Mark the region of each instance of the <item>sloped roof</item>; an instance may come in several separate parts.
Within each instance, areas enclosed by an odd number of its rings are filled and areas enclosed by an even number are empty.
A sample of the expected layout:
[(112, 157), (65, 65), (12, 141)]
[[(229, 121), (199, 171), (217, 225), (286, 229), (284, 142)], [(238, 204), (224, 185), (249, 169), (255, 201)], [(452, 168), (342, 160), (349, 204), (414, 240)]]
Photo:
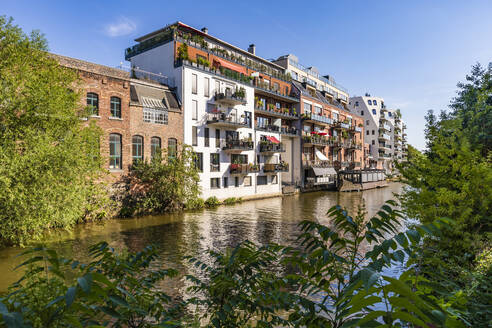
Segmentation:
[(167, 109), (173, 111), (180, 111), (180, 104), (174, 92), (164, 85), (140, 80), (136, 79), (132, 79), (130, 83), (130, 105), (159, 109)]

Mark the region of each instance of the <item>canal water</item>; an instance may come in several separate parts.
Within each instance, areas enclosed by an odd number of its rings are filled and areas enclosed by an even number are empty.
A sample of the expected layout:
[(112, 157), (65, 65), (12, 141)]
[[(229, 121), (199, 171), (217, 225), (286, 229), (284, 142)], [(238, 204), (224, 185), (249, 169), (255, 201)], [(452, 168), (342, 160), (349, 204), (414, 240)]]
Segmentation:
[[(115, 248), (137, 251), (150, 244), (156, 245), (160, 255), (159, 265), (166, 268), (172, 267), (184, 274), (195, 273), (192, 268), (183, 260), (183, 256), (189, 255), (207, 259), (206, 251), (210, 249), (219, 250), (235, 246), (246, 239), (261, 245), (271, 242), (287, 245), (293, 243), (299, 233), (298, 223), (303, 220), (313, 220), (325, 224), (330, 222), (326, 214), (329, 208), (337, 204), (346, 207), (354, 216), (358, 207), (363, 205), (370, 216), (374, 215), (383, 203), (402, 191), (402, 184), (392, 182), (388, 187), (360, 192), (345, 193), (329, 192), (306, 193), (290, 196), (243, 202), (239, 204), (201, 211), (143, 217), (132, 219), (111, 220), (100, 223), (91, 223), (78, 226), (71, 232), (59, 232), (47, 234), (44, 242), (48, 247), (56, 249), (64, 256), (75, 258), (82, 262), (87, 260), (87, 247), (101, 241), (106, 241)], [(21, 273), (13, 270), (23, 259), (15, 256), (23, 250), (19, 248), (0, 249), (0, 292), (5, 292), (9, 284), (17, 280)], [(185, 288), (183, 280), (173, 280), (172, 286), (162, 286), (171, 294), (181, 294)]]

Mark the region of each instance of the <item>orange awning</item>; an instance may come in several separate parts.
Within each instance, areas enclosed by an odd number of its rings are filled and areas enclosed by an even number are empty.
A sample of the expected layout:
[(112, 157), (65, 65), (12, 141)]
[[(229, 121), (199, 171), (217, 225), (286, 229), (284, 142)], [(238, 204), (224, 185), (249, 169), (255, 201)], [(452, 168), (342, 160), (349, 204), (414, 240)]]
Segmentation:
[(214, 58), (214, 61), (218, 62), (222, 67), (230, 69), (243, 74), (247, 75), (247, 71), (246, 68), (240, 65), (232, 63), (222, 59), (218, 58)]

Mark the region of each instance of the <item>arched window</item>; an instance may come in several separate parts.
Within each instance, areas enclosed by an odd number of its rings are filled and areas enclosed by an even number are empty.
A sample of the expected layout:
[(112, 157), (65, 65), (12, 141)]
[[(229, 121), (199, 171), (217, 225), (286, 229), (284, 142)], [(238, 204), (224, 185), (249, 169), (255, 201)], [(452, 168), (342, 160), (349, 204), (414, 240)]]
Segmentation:
[(169, 158), (173, 158), (176, 156), (177, 148), (177, 139), (173, 138), (169, 138), (168, 141), (168, 156)]
[(122, 150), (121, 135), (119, 134), (110, 134), (109, 139), (109, 168), (112, 169), (121, 169), (122, 167)]
[(157, 137), (152, 137), (151, 140), (151, 158), (153, 158), (159, 153), (160, 155), (161, 145), (161, 138)]
[(110, 109), (111, 117), (120, 118), (121, 118), (121, 99), (118, 97), (111, 97), (110, 100)]
[(140, 161), (138, 160), (143, 160), (143, 137), (138, 135), (136, 135), (132, 137), (132, 156), (133, 162)]
[(91, 116), (92, 115), (99, 115), (99, 106), (98, 95), (95, 93), (90, 92), (88, 93), (87, 94), (87, 105), (90, 109)]

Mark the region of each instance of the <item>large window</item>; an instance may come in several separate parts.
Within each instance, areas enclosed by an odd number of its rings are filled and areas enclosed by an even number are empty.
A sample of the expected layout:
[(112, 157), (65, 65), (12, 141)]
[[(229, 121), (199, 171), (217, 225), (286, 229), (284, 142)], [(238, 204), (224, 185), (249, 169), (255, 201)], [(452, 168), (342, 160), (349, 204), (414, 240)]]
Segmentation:
[(87, 93), (87, 105), (89, 108), (91, 115), (99, 115), (99, 106), (98, 95), (95, 93), (89, 92), (91, 93)]
[(220, 129), (216, 129), (215, 132), (215, 136), (216, 148), (220, 148)]
[(177, 139), (173, 138), (169, 138), (168, 141), (168, 158), (175, 158), (177, 153)]
[(192, 118), (193, 120), (197, 120), (198, 118), (198, 104), (196, 100), (192, 100)]
[(210, 93), (210, 82), (209, 78), (206, 78), (205, 76), (204, 81), (204, 95), (205, 97), (209, 97)]
[(339, 117), (338, 113), (333, 112), (332, 114), (332, 118), (334, 122), (337, 122), (339, 118)]
[(195, 166), (199, 172), (203, 172), (203, 153), (195, 153), (195, 157), (194, 160)]
[(158, 154), (160, 154), (161, 148), (161, 138), (157, 137), (152, 137), (151, 140), (151, 158), (153, 158)]
[(197, 76), (196, 74), (192, 74), (192, 92), (193, 94), (197, 94)]
[(205, 147), (209, 147), (210, 145), (210, 139), (209, 132), (209, 128), (205, 128), (204, 131), (204, 145)]
[(110, 100), (110, 107), (111, 117), (120, 118), (121, 118), (121, 99), (117, 97), (111, 97)]
[(257, 185), (267, 185), (268, 182), (267, 177), (268, 176), (257, 176)]
[(119, 134), (110, 134), (109, 139), (109, 168), (112, 169), (121, 169), (122, 167), (122, 148), (121, 135)]
[(219, 189), (220, 187), (220, 178), (211, 178), (210, 181), (210, 188), (213, 189)]
[(151, 108), (143, 108), (143, 121), (149, 123), (164, 124), (168, 124), (168, 112), (167, 110)]
[(313, 105), (306, 103), (304, 103), (304, 113), (307, 114), (311, 113), (312, 109), (311, 110), (312, 106)]
[(198, 127), (194, 126), (192, 128), (192, 146), (197, 146), (197, 128)]
[(211, 153), (210, 156), (210, 172), (219, 172), (220, 170), (220, 154), (218, 153)]
[(133, 162), (135, 162), (143, 159), (144, 154), (143, 153), (143, 137), (138, 135), (136, 135), (132, 137), (132, 156)]

